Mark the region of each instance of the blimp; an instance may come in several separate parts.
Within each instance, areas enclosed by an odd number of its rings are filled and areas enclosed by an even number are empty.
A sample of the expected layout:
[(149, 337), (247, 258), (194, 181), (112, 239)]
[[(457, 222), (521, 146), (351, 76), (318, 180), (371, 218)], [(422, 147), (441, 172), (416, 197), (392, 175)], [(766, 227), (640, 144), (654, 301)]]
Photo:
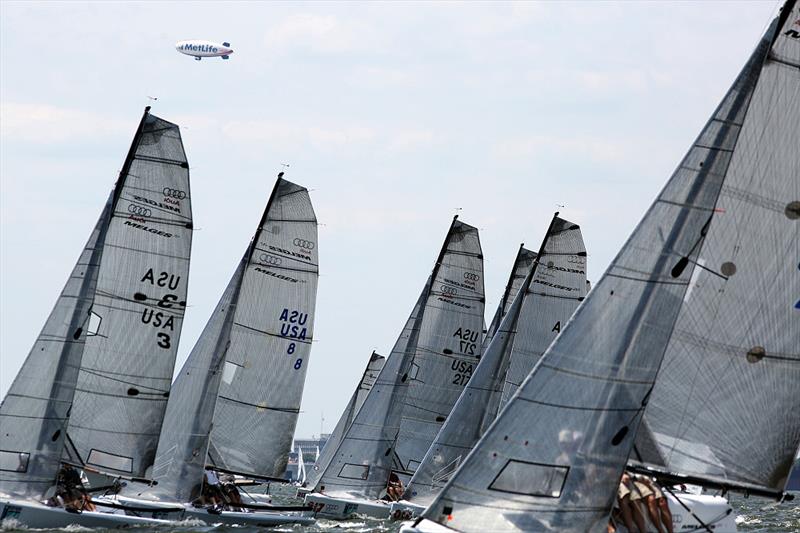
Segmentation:
[(220, 57), (226, 61), (234, 51), (228, 42), (219, 43), (203, 40), (184, 40), (176, 43), (175, 48), (181, 53), (192, 56), (198, 61), (205, 57)]

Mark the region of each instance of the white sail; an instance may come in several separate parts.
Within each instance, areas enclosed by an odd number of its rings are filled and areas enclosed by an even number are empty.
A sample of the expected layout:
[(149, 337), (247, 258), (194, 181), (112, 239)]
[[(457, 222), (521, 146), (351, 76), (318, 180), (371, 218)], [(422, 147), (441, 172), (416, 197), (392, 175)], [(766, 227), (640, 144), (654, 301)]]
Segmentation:
[[(251, 472), (258, 477), (276, 477), (270, 469), (282, 462), (284, 471), (288, 459), (297, 411), (292, 402), (299, 402), (302, 387), (275, 401), (276, 393), (295, 386), (292, 372), (305, 366), (312, 336), (313, 312), (317, 275), (316, 257), (298, 249), (316, 240), (316, 227), (306, 189), (279, 177), (255, 235), (215, 310), (173, 385), (162, 430), (152, 474), (158, 484), (148, 492), (159, 498), (181, 502), (192, 501), (199, 492), (208, 455), (216, 438), (223, 443), (215, 447), (236, 458), (247, 457), (247, 465), (267, 457), (263, 467)], [(222, 419), (223, 391), (252, 399), (241, 410), (235, 418)], [(222, 425), (241, 441), (228, 446), (230, 437), (219, 437), (216, 424)], [(270, 432), (257, 454), (247, 455), (259, 435)], [(278, 409), (277, 401), (286, 402), (287, 407)], [(251, 385), (255, 379), (261, 379), (261, 387)], [(271, 459), (283, 449), (283, 458)], [(298, 307), (305, 309), (301, 318)], [(249, 385), (237, 388), (234, 384)]]
[(482, 354), (488, 346), (502, 320), (505, 316), (531, 268), (536, 257), (536, 253), (527, 249), (521, 244), (519, 249), (507, 284), (500, 302), (490, 323), (482, 344)]
[[(423, 515), (459, 531), (605, 531), (619, 480), (633, 447), (634, 439), (682, 307), (692, 303), (689, 282), (712, 225), (733, 225), (742, 239), (753, 232), (778, 240), (798, 229), (792, 206), (798, 189), (798, 76), (796, 47), (788, 66), (780, 44), (788, 27), (796, 21), (795, 15), (778, 25), (774, 23), (692, 147), (609, 268), (464, 463)], [(715, 211), (722, 186), (740, 165), (751, 165), (759, 160), (760, 171), (751, 174), (740, 198), (764, 198), (790, 209), (768, 211), (756, 218), (750, 207), (732, 212)], [(772, 283), (769, 265), (775, 258), (762, 256), (758, 263), (761, 269), (750, 274), (765, 283)], [(774, 141), (772, 130), (785, 135), (775, 153), (764, 144)], [(757, 299), (765, 311), (784, 302)], [(796, 298), (800, 277), (789, 283)], [(770, 56), (775, 35), (777, 47)]]
[(318, 277), (318, 246), (317, 223), (308, 192), (305, 188), (280, 178), (255, 238), (254, 248), (242, 284), (215, 411), (208, 458), (211, 465), (247, 475), (281, 477), (285, 471), (302, 397), (311, 348)]
[[(421, 346), (430, 347), (438, 338), (443, 346), (436, 346), (430, 355), (434, 358), (453, 356), (453, 348), (478, 349), (479, 333), (475, 337), (476, 341), (466, 341), (460, 346), (450, 347), (451, 337), (457, 331), (449, 321), (440, 319), (461, 315), (462, 309), (474, 320), (472, 313), (478, 303), (475, 293), (479, 286), (482, 300), (482, 263), (475, 265), (481, 259), (477, 229), (458, 221), (456, 217), (452, 223), (431, 275), (425, 285), (417, 303), (373, 387), (335, 452), (334, 457), (314, 487), (318, 491), (336, 492), (351, 496), (378, 497), (384, 490), (393, 467), (398, 465), (395, 446), (403, 417), (409, 401), (407, 395), (411, 383), (420, 377), (419, 364), (413, 361)], [(457, 285), (462, 279), (465, 285), (459, 298)], [(478, 317), (478, 328), (482, 328), (482, 317)], [(434, 359), (430, 364), (439, 366), (440, 362)]]
[(321, 454), (317, 446), (314, 466), (308, 475), (307, 484), (314, 487), (332, 459), (345, 433), (363, 404), (376, 381), (386, 359), (377, 353), (373, 352), (356, 389), (344, 410), (333, 431), (327, 440)]
[(403, 401), (402, 416), (394, 450), (396, 471), (408, 480), (415, 471), (471, 376), (480, 358), (485, 300), (483, 277), (483, 259), (477, 229), (462, 223), (455, 222), (444, 255), (433, 276), (432, 287), (423, 311), (415, 351), (407, 371), (409, 378), (408, 389)]
[(99, 274), (92, 310), (92, 320), (97, 325), (86, 340), (68, 431), (70, 442), (82, 463), (106, 472), (141, 477), (153, 459), (171, 383), (186, 303), (192, 234), (192, 220), (188, 165), (178, 127), (148, 113), (121, 173), (122, 186), (118, 191), (106, 236), (102, 267)]
[(696, 270), (669, 343), (632, 459), (663, 475), (693, 478), (696, 483), (720, 487), (745, 489), (751, 494), (780, 495), (787, 481), (800, 438), (800, 417), (786, 414), (800, 412), (800, 221), (800, 162), (797, 133), (800, 122), (800, 8), (791, 13), (787, 5), (786, 19), (765, 62), (716, 207), (720, 214), (713, 219), (697, 261), (704, 267)]
[[(160, 247), (166, 252), (174, 251), (164, 240), (180, 234), (191, 240), (191, 215), (181, 221), (171, 216), (162, 217), (145, 202), (136, 202), (132, 195), (137, 183), (140, 187), (139, 196), (148, 198), (176, 184), (175, 177), (186, 176), (183, 190), (188, 196), (188, 173), (185, 158), (173, 169), (159, 162), (142, 163), (142, 159), (171, 155), (183, 156), (178, 127), (150, 114), (148, 106), (145, 111), (115, 187), (92, 234), (38, 338), (0, 407), (0, 492), (38, 499), (55, 481), (63, 454), (74, 458), (74, 446), (66, 450), (68, 424), (74, 423), (81, 395), (75, 393), (86, 352), (117, 327), (103, 308), (115, 294), (125, 300), (117, 305), (122, 312), (162, 303), (166, 309), (185, 306), (185, 299), (163, 299), (162, 290), (131, 287), (130, 280), (135, 279), (137, 284), (150, 285), (150, 278), (143, 281), (138, 276), (147, 277), (149, 271), (141, 270), (141, 263), (135, 260), (130, 268), (119, 264), (120, 256), (129, 250), (153, 260), (153, 265), (163, 264), (151, 251)], [(127, 391), (141, 383), (132, 381), (127, 368), (117, 367), (119, 392), (126, 397), (137, 396)], [(152, 346), (162, 340), (152, 326), (147, 326)], [(122, 338), (113, 334), (116, 349), (123, 349)], [(161, 277), (154, 272), (152, 281), (157, 287)], [(139, 332), (138, 315), (132, 327)], [(143, 172), (141, 176), (132, 176), (132, 169)], [(188, 200), (182, 204), (189, 214)]]
[(443, 486), (495, 418), (511, 360), (516, 357), (517, 372), (526, 364), (531, 368), (543, 351), (553, 340), (585, 295), (586, 285), (586, 254), (579, 227), (570, 222), (554, 216), (538, 254), (541, 259), (528, 266), (527, 273), (518, 287), (517, 292), (473, 375), (406, 488), (404, 499), (420, 504), (428, 504)]

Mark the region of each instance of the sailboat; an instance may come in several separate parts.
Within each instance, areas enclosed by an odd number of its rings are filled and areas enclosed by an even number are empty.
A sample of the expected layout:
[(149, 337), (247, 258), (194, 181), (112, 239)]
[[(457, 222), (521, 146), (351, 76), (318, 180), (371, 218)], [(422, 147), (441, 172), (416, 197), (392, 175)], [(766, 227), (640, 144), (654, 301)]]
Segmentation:
[(385, 357), (380, 355), (373, 351), (363, 373), (358, 385), (334, 429), (323, 447), (322, 453), (317, 455), (314, 466), (299, 490), (298, 495), (304, 494), (303, 489), (308, 486), (315, 486), (321, 475), (330, 462), (345, 432), (360, 409), (377, 379), (379, 374), (385, 363)]
[[(68, 436), (81, 429), (73, 425), (80, 400), (91, 404), (97, 418), (108, 419), (109, 415), (98, 403), (93, 394), (103, 392), (102, 404), (110, 405), (122, 423), (130, 422), (136, 433), (143, 431), (142, 418), (128, 409), (134, 403), (142, 404), (145, 415), (160, 408), (169, 390), (169, 379), (162, 376), (171, 369), (185, 307), (192, 225), (188, 167), (178, 126), (151, 114), (146, 108), (112, 193), (57, 302), (0, 407), (0, 520), (13, 519), (31, 528), (55, 528), (75, 524), (87, 527), (109, 527), (162, 523), (151, 519), (89, 511), (75, 512), (41, 503), (51, 499), (63, 459), (76, 449)], [(97, 448), (73, 456), (81, 467), (81, 459), (108, 464), (130, 477), (139, 472), (139, 465), (129, 457), (129, 440), (98, 435)], [(141, 359), (147, 366), (121, 366)], [(84, 397), (91, 390), (91, 398)]]
[(527, 375), (586, 295), (586, 252), (579, 225), (560, 218), (557, 212), (551, 222), (538, 253), (527, 252), (535, 260), (527, 264), (522, 280), (511, 299), (505, 294), (498, 315), (508, 300), (509, 304), (474, 373), (405, 490), (402, 500), (392, 504), (392, 516), (398, 518), (420, 513), (435, 497), (497, 415), (503, 396), (522, 381), (518, 376)]
[(298, 444), (297, 448), (298, 466), (296, 483), (301, 486), (306, 483), (307, 475), (305, 467), (305, 463), (302, 449)]
[[(217, 475), (206, 475), (206, 469), (222, 473), (248, 475), (255, 479), (271, 479), (269, 475), (223, 469), (214, 464), (211, 451), (223, 447), (215, 444), (217, 423), (224, 424), (241, 442), (225, 451), (231, 463), (267, 471), (279, 465), (283, 473), (291, 446), (311, 346), (318, 275), (317, 224), (307, 189), (282, 178), (280, 174), (257, 229), (217, 306), (172, 387), (152, 470), (153, 485), (132, 484), (120, 494), (107, 497), (108, 503), (136, 507), (140, 513), (169, 518), (197, 518), (209, 523), (256, 525), (268, 526), (289, 523), (311, 523), (315, 519), (295, 506), (288, 508), (236, 501), (224, 508), (196, 504), (204, 498), (204, 491)], [(254, 444), (261, 435), (269, 434), (257, 449)], [(223, 418), (233, 412), (236, 418), (228, 420)], [(283, 459), (271, 459), (282, 453)]]
[(344, 518), (356, 513), (386, 518), (389, 510), (389, 502), (377, 501), (385, 492), (391, 476), (411, 476), (472, 373), (479, 357), (484, 308), (483, 259), (477, 229), (454, 218), (431, 273), (403, 330), (369, 394), (338, 445), (332, 459), (305, 500), (323, 516)]
[[(785, 415), (800, 410), (800, 324), (797, 301), (800, 290), (800, 150), (800, 13), (794, 0), (787, 2), (671, 178), (598, 283), (471, 453), (419, 519), (403, 531), (606, 531), (621, 476), (630, 463), (668, 485), (682, 479), (705, 486), (781, 498), (800, 439), (800, 417)], [(736, 525), (730, 510), (710, 516), (695, 513), (686, 494), (674, 495), (690, 509), (680, 527), (735, 532)], [(687, 382), (676, 390), (663, 391), (677, 382), (680, 374)]]

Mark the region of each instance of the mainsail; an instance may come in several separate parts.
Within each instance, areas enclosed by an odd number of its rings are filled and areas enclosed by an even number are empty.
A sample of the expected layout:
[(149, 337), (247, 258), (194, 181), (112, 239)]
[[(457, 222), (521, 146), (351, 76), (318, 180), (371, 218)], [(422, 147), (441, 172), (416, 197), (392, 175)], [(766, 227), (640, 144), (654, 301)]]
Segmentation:
[(326, 442), (321, 453), (316, 457), (314, 466), (307, 476), (306, 485), (315, 486), (321, 475), (330, 462), (346, 430), (350, 425), (366, 399), (385, 363), (385, 358), (373, 351), (369, 361), (355, 390), (344, 410), (333, 431)]
[(704, 267), (696, 269), (664, 357), (663, 364), (645, 414), (643, 428), (632, 458), (662, 474), (694, 478), (697, 483), (746, 490), (752, 494), (779, 495), (786, 484), (800, 439), (800, 293), (800, 152), (797, 133), (800, 121), (800, 7), (790, 14), (787, 6), (785, 22), (763, 68), (716, 207), (720, 213), (711, 223), (697, 262)]
[[(406, 406), (408, 389), (413, 380), (420, 378), (419, 365), (413, 361), (421, 346), (437, 349), (431, 356), (453, 356), (453, 348), (447, 347), (453, 332), (458, 332), (448, 320), (442, 320), (453, 312), (450, 307), (462, 309), (457, 304), (470, 306), (469, 311), (478, 306), (474, 294), (479, 285), (482, 300), (482, 263), (476, 229), (459, 221), (455, 217), (433, 269), (408, 320), (376, 382), (336, 450), (333, 459), (325, 470), (314, 488), (319, 491), (347, 493), (352, 496), (378, 497), (385, 489), (392, 468), (397, 465), (395, 446)], [(474, 341), (465, 342), (464, 348), (476, 350), (483, 318), (470, 316), (470, 322), (474, 321), (479, 329)], [(459, 298), (457, 284), (462, 279), (465, 283), (466, 299)], [(436, 338), (443, 336), (440, 342), (447, 348), (432, 346)]]
[[(149, 106), (144, 113), (122, 171), (97, 223), (79, 259), (29, 355), (11, 386), (0, 408), (0, 491), (38, 499), (55, 481), (67, 440), (67, 430), (84, 352), (93, 337), (103, 335), (108, 331), (93, 306), (104, 296), (100, 292), (108, 289), (107, 282), (111, 274), (119, 271), (115, 247), (126, 246), (146, 247), (165, 238), (161, 235), (140, 229), (148, 225), (138, 220), (146, 213), (128, 211), (131, 176), (129, 172), (131, 161), (145, 137), (157, 144), (154, 128), (160, 124), (177, 132), (177, 127), (149, 114)], [(131, 223), (126, 225), (122, 217)], [(127, 298), (135, 298), (132, 292)]]
[(555, 214), (540, 250), (532, 279), (520, 313), (518, 332), (513, 339), (513, 348), (510, 355), (508, 370), (504, 374), (505, 381), (500, 405), (493, 416), (505, 405), (553, 340), (563, 328), (588, 291), (586, 275), (586, 252), (580, 227), (572, 222), (560, 218)]
[(512, 304), (513, 300), (517, 294), (533, 264), (536, 257), (536, 253), (527, 249), (521, 244), (518, 251), (509, 279), (500, 302), (492, 319), (483, 340), (482, 347), (482, 354), (486, 349)]
[(68, 431), (70, 452), (75, 452), (83, 463), (110, 473), (141, 476), (152, 462), (170, 387), (186, 303), (192, 228), (188, 166), (178, 126), (147, 113), (123, 167), (105, 240), (103, 259), (91, 312), (92, 329), (86, 339)]
[(433, 280), (420, 321), (419, 332), (412, 359), (408, 368), (408, 389), (403, 399), (402, 416), (394, 451), (397, 471), (410, 477), (417, 468), (480, 360), (485, 301), (483, 277), (483, 258), (477, 228), (455, 221), (442, 258), (433, 276)]
[(209, 461), (216, 466), (243, 474), (283, 477), (299, 412), (311, 348), (318, 277), (317, 222), (308, 192), (305, 188), (280, 178), (256, 235), (254, 248), (242, 284), (214, 416)]
[[(258, 476), (269, 476), (279, 460), (285, 468), (303, 385), (292, 372), (303, 375), (312, 337), (313, 311), (317, 285), (316, 223), (307, 190), (279, 177), (256, 233), (215, 310), (173, 385), (151, 476), (159, 483), (150, 491), (156, 496), (178, 501), (191, 501), (198, 492), (213, 444), (226, 453), (215, 458), (246, 457), (248, 471)], [(233, 403), (236, 418), (224, 419), (228, 410), (225, 402)], [(216, 432), (220, 425), (229, 429), (230, 437)], [(261, 448), (253, 451), (255, 439), (261, 439)], [(281, 459), (272, 459), (282, 453)]]
[[(800, 46), (793, 34), (798, 14), (785, 12), (778, 24), (773, 24), (690, 150), (600, 281), (454, 476), (423, 515), (460, 531), (517, 531), (521, 530), (604, 531), (618, 484), (654, 386), (658, 371), (684, 304), (691, 306), (694, 296), (688, 289), (694, 271), (713, 226), (728, 226), (725, 235), (736, 235), (736, 242), (751, 242), (750, 235), (759, 235), (757, 248), (738, 252), (758, 256), (755, 270), (737, 272), (751, 280), (756, 306), (769, 316), (780, 314), (797, 299), (800, 277), (786, 278), (783, 262), (797, 266), (797, 256), (783, 249), (776, 257), (759, 252), (767, 242), (787, 243), (787, 233), (797, 236), (798, 205), (798, 93)], [(747, 368), (753, 372), (772, 363), (795, 369), (785, 386), (793, 388), (797, 405), (797, 355), (779, 354), (785, 359), (766, 362), (767, 355), (778, 355), (771, 347), (755, 350), (749, 346), (731, 351), (730, 359), (763, 359)], [(730, 211), (717, 210), (717, 202), (726, 179), (741, 172), (748, 175), (733, 192), (740, 203), (726, 202)], [(761, 345), (781, 347), (777, 340), (785, 333), (770, 328), (771, 336), (756, 335)], [(758, 290), (774, 283), (782, 288), (780, 297), (772, 300)], [(729, 266), (704, 264), (716, 274), (735, 280)], [(738, 309), (719, 310), (736, 321)], [(734, 246), (725, 257), (739, 263)], [(762, 327), (759, 319), (754, 324), (738, 323), (741, 328)], [(740, 395), (745, 408), (749, 395)]]

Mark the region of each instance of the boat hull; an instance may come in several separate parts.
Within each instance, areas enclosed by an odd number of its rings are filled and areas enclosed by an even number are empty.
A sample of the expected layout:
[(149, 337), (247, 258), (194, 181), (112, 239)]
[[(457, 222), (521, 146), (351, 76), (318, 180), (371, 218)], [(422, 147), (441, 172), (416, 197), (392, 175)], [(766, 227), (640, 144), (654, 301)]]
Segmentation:
[(46, 506), (38, 502), (6, 498), (0, 500), (0, 521), (6, 525), (16, 522), (29, 528), (42, 529), (55, 529), (75, 525), (92, 528), (118, 528), (136, 526), (150, 526), (154, 527), (168, 524), (168, 521), (144, 517), (86, 511), (79, 513), (69, 512), (62, 508)]
[[(311, 513), (307, 511), (290, 512), (262, 510), (251, 512), (242, 512), (230, 511), (210, 512), (205, 508), (196, 507), (166, 502), (144, 500), (118, 496), (113, 498), (95, 498), (98, 503), (105, 502), (124, 505), (134, 508), (150, 508), (149, 513), (137, 509), (136, 514), (140, 516), (152, 517), (174, 521), (187, 520), (200, 520), (210, 525), (219, 524), (230, 525), (273, 526), (291, 524), (310, 525), (316, 520)], [(131, 512), (118, 509), (116, 513), (126, 513)]]
[(330, 519), (339, 519), (343, 520), (355, 516), (365, 516), (382, 519), (389, 518), (391, 509), (390, 502), (375, 500), (348, 498), (341, 496), (334, 496), (316, 493), (306, 494), (305, 503), (313, 507), (317, 517), (322, 517)]
[[(686, 532), (705, 531), (704, 527), (692, 516), (691, 511), (695, 514), (716, 533), (737, 533), (735, 514), (726, 499), (719, 496), (689, 494), (679, 493), (677, 498), (692, 511), (686, 510), (672, 495), (666, 494), (673, 520), (673, 528), (675, 532)], [(421, 520), (418, 524), (408, 523), (401, 526), (400, 533), (441, 533), (453, 530), (429, 520)], [(391, 508), (410, 512), (420, 507), (406, 502), (398, 502)], [(627, 529), (621, 524), (617, 524), (619, 533), (626, 533)], [(648, 533), (657, 531), (653, 525), (648, 522)]]

